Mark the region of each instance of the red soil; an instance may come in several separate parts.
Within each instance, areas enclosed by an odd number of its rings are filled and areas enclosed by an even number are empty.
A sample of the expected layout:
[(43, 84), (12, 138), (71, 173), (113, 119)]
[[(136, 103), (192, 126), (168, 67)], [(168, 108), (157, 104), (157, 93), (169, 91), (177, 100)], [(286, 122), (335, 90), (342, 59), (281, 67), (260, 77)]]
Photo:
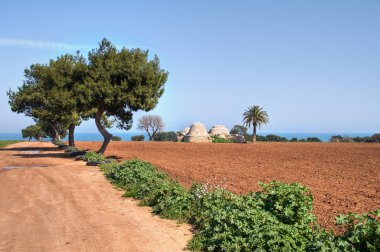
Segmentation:
[[(222, 184), (227, 188), (237, 193), (242, 193), (261, 190), (257, 182), (268, 182), (274, 180), (279, 180), (285, 182), (299, 182), (309, 188), (314, 196), (314, 211), (318, 218), (318, 222), (323, 226), (337, 230), (334, 226), (336, 215), (350, 212), (363, 213), (380, 207), (380, 144), (336, 143), (268, 143), (246, 144), (203, 144), (156, 142), (112, 142), (107, 149), (106, 156), (114, 155), (124, 159), (138, 158), (152, 163), (186, 186), (190, 186), (194, 181), (209, 182), (216, 184)], [(81, 142), (76, 145), (82, 148), (95, 150), (99, 148), (101, 143), (97, 142)]]

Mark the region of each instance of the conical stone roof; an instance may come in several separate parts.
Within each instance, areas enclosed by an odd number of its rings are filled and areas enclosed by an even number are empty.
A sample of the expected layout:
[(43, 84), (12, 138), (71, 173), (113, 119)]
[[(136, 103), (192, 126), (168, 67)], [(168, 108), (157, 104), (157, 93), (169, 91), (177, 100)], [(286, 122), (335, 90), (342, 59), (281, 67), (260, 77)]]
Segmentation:
[(211, 138), (207, 132), (206, 128), (205, 127), (203, 123), (198, 122), (191, 125), (189, 133), (184, 137), (184, 141), (187, 142), (211, 142)]

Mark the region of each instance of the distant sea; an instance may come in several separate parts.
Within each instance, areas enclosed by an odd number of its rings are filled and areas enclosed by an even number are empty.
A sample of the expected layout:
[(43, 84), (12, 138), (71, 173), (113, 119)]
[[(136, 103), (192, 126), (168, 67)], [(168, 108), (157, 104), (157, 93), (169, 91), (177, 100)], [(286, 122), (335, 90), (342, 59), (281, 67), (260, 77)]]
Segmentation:
[[(273, 134), (285, 137), (288, 139), (295, 138), (301, 139), (305, 139), (308, 137), (316, 137), (320, 138), (324, 142), (328, 142), (333, 135), (339, 135), (351, 137), (359, 137), (370, 136), (375, 133), (262, 133), (260, 135), (264, 136), (269, 134)], [(100, 133), (76, 133), (74, 138), (78, 141), (101, 141), (104, 139)], [(135, 133), (130, 132), (126, 133), (112, 133), (113, 135), (121, 137), (123, 141), (131, 141), (131, 137), (137, 135), (145, 135), (145, 139), (147, 142), (148, 138), (147, 133)], [(0, 133), (0, 140), (23, 140), (21, 133)]]

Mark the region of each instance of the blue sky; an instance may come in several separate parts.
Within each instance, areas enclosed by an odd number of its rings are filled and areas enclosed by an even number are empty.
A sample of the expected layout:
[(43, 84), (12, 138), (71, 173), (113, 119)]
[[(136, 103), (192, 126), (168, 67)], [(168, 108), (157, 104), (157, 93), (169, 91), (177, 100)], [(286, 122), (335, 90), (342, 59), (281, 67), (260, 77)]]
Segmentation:
[[(160, 57), (162, 67), (170, 72), (165, 92), (156, 109), (148, 113), (162, 115), (166, 124), (166, 130), (179, 130), (197, 121), (205, 123), (207, 127), (217, 124), (223, 124), (230, 128), (235, 124), (241, 124), (243, 112), (249, 105), (262, 105), (270, 116), (270, 124), (263, 128), (261, 132), (337, 132), (341, 133), (356, 132), (380, 132), (380, 0), (360, 0), (270, 1), (122, 1), (13, 1), (1, 0), (0, 5), (0, 112), (2, 116), (0, 132), (17, 132), (34, 121), (10, 111), (5, 93), (10, 88), (14, 89), (23, 83), (23, 69), (34, 63), (43, 63), (66, 52), (75, 52), (76, 47), (86, 54), (89, 48), (94, 48), (101, 39), (106, 37), (115, 44), (130, 47), (141, 47)], [(93, 120), (82, 124), (76, 132), (97, 132)], [(139, 112), (134, 117), (135, 122), (145, 113)], [(131, 131), (136, 131), (136, 123)]]

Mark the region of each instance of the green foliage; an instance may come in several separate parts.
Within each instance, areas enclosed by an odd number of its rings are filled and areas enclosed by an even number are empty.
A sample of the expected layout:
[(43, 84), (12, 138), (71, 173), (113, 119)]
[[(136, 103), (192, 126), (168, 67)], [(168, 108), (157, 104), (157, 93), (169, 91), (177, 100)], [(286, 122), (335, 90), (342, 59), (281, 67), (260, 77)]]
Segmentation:
[(338, 238), (338, 244), (341, 249), (345, 251), (380, 251), (380, 209), (376, 210), (367, 214), (362, 214), (362, 215), (350, 213), (347, 215), (341, 215), (336, 217), (337, 223), (338, 225), (342, 225), (346, 227), (346, 231), (343, 235)]
[(40, 140), (47, 137), (47, 133), (42, 129), (42, 127), (38, 124), (34, 125), (30, 125), (22, 130), (22, 137), (24, 138), (28, 138), (29, 140), (29, 141), (33, 138), (37, 139), (35, 140)]
[(144, 141), (145, 140), (145, 136), (143, 135), (136, 135), (131, 137), (131, 141)]
[(268, 134), (270, 135), (265, 136), (265, 141), (272, 142), (284, 142), (288, 141), (287, 138), (272, 134)]
[(0, 140), (0, 148), (6, 147), (8, 145), (13, 144), (19, 142), (18, 140)]
[(154, 141), (169, 141), (176, 142), (177, 140), (177, 134), (175, 132), (171, 131), (169, 132), (159, 132), (155, 133), (154, 137)]
[(294, 137), (294, 138), (289, 139), (290, 142), (298, 142), (298, 138)]
[(230, 134), (237, 134), (243, 136), (247, 135), (247, 127), (245, 127), (241, 125), (236, 125), (230, 130)]
[(65, 152), (70, 153), (77, 152), (81, 151), (81, 150), (75, 147), (69, 146), (65, 148)]
[(269, 123), (269, 117), (266, 111), (264, 111), (262, 107), (255, 105), (256, 106), (251, 106), (244, 112), (243, 117), (243, 121), (244, 125), (248, 127), (253, 126), (253, 137), (252, 139), (254, 143), (256, 140), (256, 128)]
[(152, 206), (154, 213), (160, 214), (164, 217), (172, 219), (184, 219), (187, 213), (189, 194), (179, 183), (172, 180), (165, 174), (157, 171), (155, 167), (148, 163), (138, 160), (130, 160), (120, 165), (116, 164), (106, 165), (102, 165), (101, 168), (105, 173), (106, 177), (119, 186), (126, 190), (125, 196), (143, 200), (141, 204)]
[(211, 139), (212, 137), (212, 142), (215, 143), (232, 143), (232, 141), (228, 139), (219, 137), (220, 136), (212, 136)]
[(308, 137), (306, 140), (306, 142), (323, 142), (317, 137)]
[(380, 235), (379, 230), (379, 210), (368, 215), (350, 215), (338, 218), (340, 224), (348, 225), (347, 232), (340, 236), (335, 236), (330, 232), (325, 231), (317, 225), (312, 206), (313, 198), (308, 189), (298, 183), (288, 184), (275, 181), (267, 184), (261, 183), (262, 191), (245, 195), (237, 195), (224, 189), (195, 183), (190, 190), (185, 190), (179, 183), (174, 181), (150, 164), (139, 160), (131, 160), (121, 164), (115, 164), (101, 165), (101, 169), (113, 183), (126, 190), (125, 196), (140, 199), (142, 205), (151, 206), (154, 213), (159, 214), (163, 217), (187, 221), (194, 225), (195, 234), (188, 244), (188, 249), (200, 251), (340, 251), (378, 251)]
[(122, 140), (121, 137), (117, 136), (112, 136), (112, 141), (121, 141)]
[(132, 127), (132, 120), (133, 112), (140, 110), (149, 111), (153, 109), (164, 92), (164, 86), (168, 77), (168, 72), (160, 68), (160, 63), (157, 55), (150, 61), (147, 50), (123, 48), (119, 50), (107, 39), (104, 39), (99, 43), (99, 47), (91, 51), (88, 56), (88, 73), (84, 85), (77, 85), (76, 90), (79, 97), (80, 105), (90, 110), (94, 109), (98, 111), (91, 116), (94, 117), (98, 129), (105, 139), (99, 152), (104, 152), (112, 136), (101, 123), (101, 115), (105, 114), (109, 117), (113, 117), (118, 128), (128, 130)]
[(102, 162), (106, 161), (106, 158), (101, 154), (100, 154), (93, 152), (87, 152), (84, 156), (84, 161), (93, 162)]
[(380, 134), (378, 133), (371, 136), (363, 137), (356, 137), (352, 139), (354, 142), (358, 142), (373, 143), (379, 143), (380, 141)]
[(77, 106), (77, 92), (74, 91), (74, 86), (84, 82), (86, 67), (84, 60), (82, 56), (78, 54), (76, 56), (67, 54), (54, 60), (50, 60), (48, 64), (34, 64), (25, 70), (25, 80), (23, 85), (15, 92), (8, 90), (9, 103), (11, 107), (12, 111), (24, 114), (31, 117), (40, 124), (44, 131), (50, 136), (54, 138), (62, 137), (62, 132), (66, 132), (71, 123), (74, 127), (79, 124), (84, 115), (82, 108)]

